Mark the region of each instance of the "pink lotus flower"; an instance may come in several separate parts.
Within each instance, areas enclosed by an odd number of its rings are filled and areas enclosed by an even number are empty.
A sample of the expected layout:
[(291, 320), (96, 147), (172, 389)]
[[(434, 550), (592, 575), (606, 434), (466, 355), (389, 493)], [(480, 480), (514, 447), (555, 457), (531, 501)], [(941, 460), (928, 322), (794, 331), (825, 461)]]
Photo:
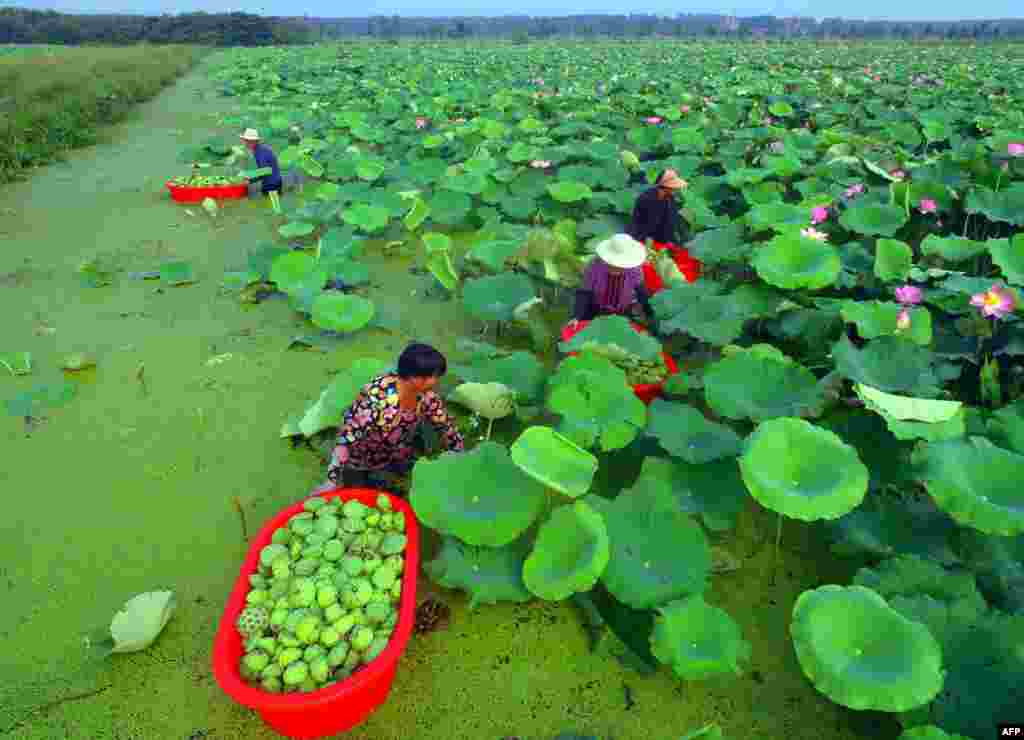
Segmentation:
[(545, 169), (551, 167), (551, 161), (543, 160), (533, 160), (530, 164), (531, 167), (537, 169)]
[(646, 117), (645, 121), (650, 124), (659, 124), (662, 122), (662, 118), (657, 116)]
[(845, 197), (849, 198), (853, 198), (857, 195), (862, 194), (865, 190), (865, 185), (858, 183), (846, 189), (844, 193)]
[(881, 81), (881, 77), (877, 75), (873, 75), (875, 76), (872, 76), (872, 79), (877, 82)]
[(809, 227), (801, 230), (801, 235), (808, 238), (824, 242), (828, 240), (828, 234), (817, 230), (812, 227)]
[(535, 78), (533, 81), (534, 84), (541, 86), (543, 86), (545, 83), (543, 78)]
[(428, 119), (424, 117), (417, 117), (415, 120), (415, 125), (417, 129), (425, 128), (428, 124)]
[(901, 169), (896, 169), (889, 172), (890, 176), (897, 180), (902, 180), (906, 177), (906, 173)]
[(828, 207), (819, 206), (812, 209), (811, 223), (815, 225), (822, 223), (828, 219), (829, 215)]
[(921, 200), (918, 209), (920, 213), (925, 214), (934, 213), (939, 209), (935, 200), (926, 198)]
[(765, 125), (766, 125), (770, 126), (775, 125), (775, 121), (772, 117), (768, 116), (766, 116), (764, 120)]
[(680, 112), (684, 114), (688, 114), (691, 110), (690, 106), (683, 103), (680, 107)]
[(1024, 143), (1009, 143), (1007, 149), (1009, 156), (1016, 157), (1020, 157), (1024, 156)]
[(895, 289), (895, 296), (897, 301), (905, 306), (910, 305), (916, 305), (922, 302), (923, 294), (920, 288), (912, 285), (904, 285)]
[(899, 313), (897, 317), (897, 330), (900, 331), (908, 329), (911, 324), (910, 310), (907, 308), (903, 308)]
[(975, 294), (970, 301), (971, 305), (979, 308), (985, 317), (1002, 318), (1015, 311), (1017, 303), (1016, 296), (1011, 290), (994, 284), (991, 289), (983, 293)]

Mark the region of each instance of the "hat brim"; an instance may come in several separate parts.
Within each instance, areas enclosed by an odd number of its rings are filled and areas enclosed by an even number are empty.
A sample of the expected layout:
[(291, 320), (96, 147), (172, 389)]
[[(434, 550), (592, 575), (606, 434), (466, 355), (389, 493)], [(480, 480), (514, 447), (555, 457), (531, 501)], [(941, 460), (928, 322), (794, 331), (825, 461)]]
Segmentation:
[(259, 141), (262, 139), (258, 136), (253, 137), (251, 136), (247, 136), (243, 134), (239, 136), (240, 139), (244, 141)]
[(640, 266), (647, 260), (646, 249), (643, 245), (637, 243), (635, 247), (631, 247), (628, 252), (611, 254), (608, 251), (608, 244), (600, 244), (595, 250), (596, 255), (610, 266), (622, 269), (632, 269)]
[(672, 190), (679, 190), (684, 188), (685, 184), (683, 180), (677, 177), (673, 178), (669, 178), (659, 183), (659, 187), (661, 187)]

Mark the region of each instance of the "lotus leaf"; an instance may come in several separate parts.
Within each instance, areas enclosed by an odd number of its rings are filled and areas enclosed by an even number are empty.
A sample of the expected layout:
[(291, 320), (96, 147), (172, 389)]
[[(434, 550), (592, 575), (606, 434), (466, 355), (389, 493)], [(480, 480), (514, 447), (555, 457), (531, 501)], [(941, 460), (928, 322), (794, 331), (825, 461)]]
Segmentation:
[(534, 480), (573, 499), (588, 493), (598, 462), (594, 456), (554, 430), (543, 426), (532, 426), (524, 430), (510, 449), (511, 459), (520, 470)]
[(503, 547), (519, 537), (538, 517), (543, 507), (546, 494), (542, 485), (523, 473), (503, 446), (484, 440), (471, 451), (459, 454), (447, 453), (434, 460), (420, 459), (413, 468), (410, 501), (418, 517), (424, 524), (441, 533), (454, 535), (472, 546)]
[(109, 640), (100, 641), (96, 646), (110, 653), (124, 653), (140, 651), (150, 646), (157, 638), (173, 615), (176, 605), (176, 599), (172, 591), (152, 591), (133, 596), (115, 615), (109, 629)]
[(190, 263), (182, 261), (175, 261), (163, 264), (160, 268), (160, 278), (162, 282), (170, 286), (187, 285), (195, 282), (195, 278), (193, 269)]
[(750, 309), (759, 307), (750, 305), (740, 300), (734, 300), (731, 295), (719, 295), (720, 286), (710, 281), (701, 280), (694, 283), (677, 284), (656, 294), (650, 302), (659, 321), (659, 328), (664, 333), (679, 331), (685, 332), (701, 340), (717, 345), (725, 345), (737, 339), (742, 333), (746, 322), (754, 317)]
[(972, 259), (984, 253), (987, 247), (984, 241), (976, 241), (962, 237), (954, 236), (942, 237), (931, 233), (921, 242), (921, 251), (924, 256), (938, 255), (948, 262), (959, 262)]
[(732, 428), (709, 421), (698, 409), (685, 404), (655, 399), (650, 406), (650, 415), (646, 432), (658, 439), (660, 445), (673, 456), (695, 465), (720, 459), (734, 457), (740, 453), (742, 439)]
[(903, 555), (887, 559), (872, 568), (859, 568), (853, 579), (853, 584), (871, 589), (890, 601), (896, 596), (925, 596), (951, 605), (956, 604), (961, 615), (976, 617), (987, 611), (988, 606), (978, 590), (973, 573), (966, 570), (950, 570), (935, 562), (915, 555)]
[(60, 381), (50, 384), (41, 384), (21, 393), (5, 402), (6, 410), (10, 415), (20, 417), (36, 417), (43, 408), (60, 406), (73, 398), (78, 390), (75, 383), (64, 381)]
[(282, 292), (291, 293), (299, 289), (306, 284), (315, 285), (317, 292), (324, 287), (327, 281), (326, 271), (319, 267), (314, 257), (303, 252), (293, 251), (277, 257), (273, 262), (270, 273), (270, 280), (275, 283)]
[(386, 208), (359, 203), (343, 211), (341, 215), (344, 222), (358, 228), (367, 233), (371, 233), (382, 230), (388, 225), (391, 214)]
[(786, 289), (804, 289), (816, 290), (833, 285), (839, 276), (841, 265), (840, 256), (833, 246), (802, 235), (783, 235), (759, 246), (753, 256), (752, 263), (760, 277), (771, 285)]
[(678, 678), (685, 680), (699, 680), (725, 673), (741, 675), (751, 654), (751, 644), (744, 640), (740, 628), (726, 611), (706, 603), (700, 594), (673, 601), (657, 609), (659, 613), (651, 639), (652, 652), (658, 660), (670, 666)]
[(1024, 398), (1018, 400), (996, 411), (988, 422), (988, 435), (1000, 445), (1020, 454), (1024, 454)]
[(992, 221), (1006, 223), (1019, 226), (1024, 224), (1024, 184), (1015, 183), (997, 192), (984, 187), (974, 187), (970, 189), (966, 198), (965, 211), (969, 213), (981, 213)]
[(886, 393), (858, 382), (854, 388), (858, 396), (887, 419), (902, 421), (917, 421), (932, 424), (950, 421), (963, 409), (963, 402), (916, 398)]
[(750, 500), (750, 495), (742, 480), (737, 460), (729, 459), (696, 465), (691, 465), (680, 460), (657, 457), (645, 457), (631, 490), (642, 491), (658, 491), (672, 496), (683, 513), (700, 514), (705, 525), (710, 531), (726, 531), (734, 528), (737, 516)]
[(878, 239), (876, 246), (874, 272), (877, 277), (884, 281), (892, 281), (905, 280), (908, 276), (913, 265), (913, 252), (910, 246), (904, 242), (892, 239)]
[(865, 339), (871, 339), (885, 335), (900, 335), (919, 345), (926, 346), (931, 344), (933, 339), (931, 313), (924, 307), (916, 307), (909, 310), (910, 326), (900, 329), (899, 320), (903, 308), (898, 303), (874, 301), (849, 301), (842, 302), (841, 314), (844, 321), (856, 323), (858, 334)]
[(933, 725), (924, 725), (905, 730), (896, 740), (971, 740), (965, 736), (957, 734), (950, 734), (939, 728)]
[(608, 564), (610, 553), (609, 536), (603, 516), (583, 501), (579, 500), (555, 508), (548, 519), (542, 524), (531, 552), (523, 565), (523, 580), (527, 588), (538, 597), (549, 600), (563, 600), (575, 593), (585, 592), (593, 588)]
[(705, 395), (709, 405), (716, 414), (733, 419), (750, 419), (756, 422), (779, 417), (803, 415), (822, 402), (822, 392), (813, 374), (769, 345), (762, 344), (733, 353), (706, 368), (704, 374)]
[(866, 235), (876, 235), (886, 237), (893, 237), (906, 223), (908, 219), (907, 214), (904, 209), (897, 206), (864, 201), (855, 204), (843, 211), (840, 217), (840, 224), (848, 230)]
[(12, 352), (4, 354), (0, 354), (0, 365), (7, 369), (14, 376), (31, 374), (32, 368), (32, 356), (30, 352), (23, 351), (21, 352)]
[(478, 355), (463, 363), (456, 363), (451, 366), (452, 373), (468, 382), (489, 383), (501, 383), (516, 392), (518, 399), (524, 402), (539, 401), (543, 396), (548, 371), (532, 353), (519, 351), (504, 357)]
[(372, 378), (386, 370), (388, 363), (372, 358), (361, 358), (354, 361), (348, 370), (339, 373), (325, 389), (316, 403), (309, 408), (298, 422), (297, 431), (308, 438), (328, 428), (339, 426), (343, 412), (351, 405), (363, 388)]
[(1018, 285), (1024, 285), (1024, 235), (1018, 234), (1012, 240), (1006, 239), (997, 239), (989, 240), (985, 243), (991, 254), (993, 262), (999, 267), (1008, 282)]
[(739, 460), (742, 477), (754, 498), (765, 507), (789, 517), (810, 521), (821, 519), (834, 519), (851, 511), (863, 500), (868, 484), (868, 472), (854, 449), (832, 432), (797, 418), (780, 418), (763, 422), (747, 441), (746, 450)]
[(961, 524), (992, 534), (1013, 536), (1024, 533), (1024, 487), (1020, 483), (1024, 478), (1024, 456), (996, 446), (985, 437), (972, 436), (967, 438), (928, 443), (914, 452), (914, 462), (922, 467), (920, 475), (929, 493), (939, 506)]
[(674, 599), (703, 592), (711, 565), (710, 550), (703, 531), (679, 506), (672, 492), (658, 486), (638, 486), (621, 492), (613, 501), (592, 494), (584, 500), (604, 517), (611, 546), (611, 557), (600, 579), (608, 591), (621, 602), (634, 609), (649, 609)]
[(462, 383), (448, 396), (448, 400), (469, 408), (475, 413), (489, 420), (501, 419), (513, 413), (515, 409), (514, 391), (503, 384), (497, 383), (470, 383)]
[(316, 230), (316, 226), (311, 223), (303, 221), (293, 221), (279, 227), (278, 232), (283, 238), (288, 239), (298, 238), (310, 235)]
[(579, 351), (587, 341), (605, 345), (617, 345), (644, 362), (660, 357), (662, 349), (661, 344), (653, 338), (635, 330), (628, 319), (620, 315), (598, 316), (567, 342), (560, 343), (559, 348), (561, 352), (570, 352)]
[(559, 202), (568, 203), (573, 203), (590, 199), (593, 194), (589, 186), (580, 182), (566, 181), (561, 181), (547, 186), (547, 190), (553, 199)]
[(521, 245), (516, 241), (508, 239), (488, 239), (477, 243), (473, 246), (467, 255), (485, 265), (493, 271), (498, 272), (504, 268), (507, 261), (520, 251)]
[(561, 416), (560, 431), (581, 447), (592, 448), (598, 446), (605, 451), (623, 448), (634, 439), (644, 427), (647, 417), (646, 408), (628, 385), (625, 372), (607, 359), (591, 352), (586, 352), (582, 355), (569, 357), (560, 363), (556, 372), (549, 382), (548, 409)]
[(312, 310), (312, 322), (320, 328), (342, 332), (353, 332), (367, 325), (374, 315), (374, 305), (371, 301), (358, 296), (339, 293), (326, 292), (321, 294), (313, 301)]
[(882, 597), (872, 590), (859, 586), (846, 587), (827, 585), (800, 594), (795, 603), (790, 631), (801, 668), (818, 690), (834, 702), (854, 709), (896, 712), (907, 711), (931, 702), (943, 687), (942, 651), (937, 641), (923, 625), (906, 619), (890, 607)]
[(524, 602), (534, 598), (523, 582), (523, 565), (530, 549), (530, 541), (522, 537), (502, 547), (478, 547), (466, 544), (455, 537), (446, 535), (442, 539), (441, 547), (436, 557), (425, 565), (425, 570), (434, 581), (446, 588), (458, 588), (469, 592), (471, 610), (482, 604), (492, 604), (500, 602)]
[(480, 320), (506, 322), (511, 321), (513, 317), (512, 311), (519, 305), (535, 296), (534, 288), (528, 277), (515, 273), (502, 273), (495, 276), (467, 280), (463, 290), (463, 305), (469, 313)]
[(939, 395), (940, 384), (933, 368), (934, 357), (930, 351), (903, 338), (894, 336), (884, 336), (870, 341), (861, 349), (856, 348), (844, 335), (832, 348), (837, 371), (852, 381), (893, 393), (906, 393), (927, 398)]

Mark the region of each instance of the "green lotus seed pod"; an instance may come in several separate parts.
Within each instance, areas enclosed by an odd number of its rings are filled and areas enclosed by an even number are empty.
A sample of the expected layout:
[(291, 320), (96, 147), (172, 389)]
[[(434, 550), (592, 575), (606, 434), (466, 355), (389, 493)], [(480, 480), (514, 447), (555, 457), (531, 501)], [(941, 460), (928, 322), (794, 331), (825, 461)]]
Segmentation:
[(341, 638), (340, 634), (334, 626), (328, 626), (321, 630), (320, 637), (320, 643), (324, 646), (329, 648), (338, 643)]
[(301, 659), (303, 651), (299, 648), (291, 647), (283, 650), (278, 654), (278, 662), (281, 667), (286, 668), (293, 663)]
[(305, 537), (303, 541), (306, 546), (313, 546), (322, 545), (328, 541), (330, 537), (321, 534), (314, 530), (315, 531)]
[(363, 612), (367, 623), (376, 624), (384, 621), (387, 617), (391, 610), (390, 604), (378, 602), (371, 602), (364, 607)]
[(307, 512), (316, 512), (324, 507), (328, 502), (321, 496), (312, 496), (303, 501), (303, 509)]
[(404, 514), (394, 522), (393, 527), (395, 531), (401, 532), (405, 531), (406, 527), (406, 522)]
[(265, 576), (258, 573), (254, 573), (249, 576), (249, 584), (252, 589), (260, 589), (265, 590), (269, 588), (269, 581)]
[(338, 539), (333, 539), (325, 543), (323, 550), (323, 557), (329, 561), (337, 561), (343, 556), (345, 548), (343, 544)]
[(318, 556), (314, 557), (304, 557), (295, 564), (294, 571), (298, 576), (310, 576), (316, 571), (319, 566)]
[(296, 560), (300, 559), (302, 550), (305, 546), (303, 540), (296, 538), (291, 543), (289, 547), (289, 556), (290, 560)]
[(343, 636), (350, 631), (356, 626), (356, 618), (355, 614), (347, 614), (331, 625), (337, 631), (339, 635)]
[(347, 550), (355, 540), (357, 536), (355, 533), (341, 532), (337, 536), (337, 538), (342, 544)]
[(370, 645), (364, 653), (362, 660), (363, 664), (368, 664), (380, 655), (387, 646), (389, 641), (388, 638), (378, 636), (374, 638)]
[(365, 616), (361, 609), (358, 609), (350, 613), (351, 618), (352, 616), (353, 624), (357, 627), (363, 625), (366, 621)]
[(271, 566), (271, 572), (274, 579), (279, 579), (288, 578), (291, 574), (291, 563), (290, 558), (287, 554), (279, 557), (274, 560)]
[(292, 538), (291, 532), (286, 527), (281, 527), (274, 531), (272, 535), (271, 542), (278, 545), (287, 546), (290, 542)]
[(260, 552), (260, 565), (266, 567), (270, 567), (276, 559), (288, 553), (288, 549), (284, 545), (276, 544), (269, 544), (262, 548)]
[(246, 602), (251, 605), (264, 605), (268, 600), (269, 595), (268, 591), (261, 589), (255, 589), (250, 591), (246, 596)]
[(328, 678), (330, 669), (326, 657), (320, 657), (309, 663), (309, 672), (314, 681), (321, 683), (325, 682)]
[(309, 672), (307, 664), (301, 661), (296, 661), (287, 667), (283, 675), (283, 680), (285, 684), (293, 686), (303, 683), (308, 678)]
[(356, 533), (364, 531), (367, 526), (365, 520), (362, 518), (346, 517), (341, 521), (341, 527), (344, 532)]
[(304, 537), (312, 533), (314, 527), (313, 514), (309, 512), (301, 512), (295, 515), (289, 520), (288, 527), (292, 534)]
[(397, 555), (392, 555), (386, 558), (382, 567), (387, 567), (399, 574), (403, 572), (404, 568), (404, 556), (399, 554)]
[(286, 597), (290, 591), (290, 579), (286, 578), (281, 579), (275, 579), (270, 582), (269, 586), (269, 598), (274, 602), (275, 608), (277, 603), (282, 597)]
[(360, 575), (364, 572), (365, 564), (361, 558), (350, 556), (346, 556), (341, 562), (342, 570), (347, 574), (354, 577)]
[(280, 678), (283, 674), (283, 669), (276, 659), (271, 662), (264, 668), (260, 674), (262, 678)]
[(393, 602), (399, 602), (401, 599), (402, 588), (402, 584), (401, 580), (397, 579), (392, 585), (389, 591), (390, 600)]
[(272, 637), (264, 637), (256, 640), (255, 645), (256, 648), (263, 651), (269, 655), (274, 655), (277, 651), (277, 640)]
[(369, 627), (361, 626), (356, 629), (351, 639), (351, 644), (353, 649), (361, 652), (366, 650), (372, 642), (374, 637), (373, 631)]
[(385, 633), (389, 635), (397, 623), (399, 612), (393, 608), (386, 620), (382, 624), (380, 629), (385, 630)]
[(321, 608), (326, 608), (331, 605), (336, 603), (338, 599), (338, 590), (332, 585), (328, 585), (322, 587), (317, 590), (317, 602)]
[(304, 580), (298, 588), (293, 587), (292, 592), (289, 597), (289, 602), (292, 607), (306, 607), (310, 606), (314, 603), (316, 595), (316, 590), (312, 581)]
[(380, 547), (380, 551), (383, 555), (388, 556), (398, 554), (403, 552), (407, 543), (407, 539), (405, 535), (400, 533), (388, 533), (383, 539)]
[(370, 527), (376, 527), (380, 523), (381, 519), (381, 514), (375, 511), (368, 514), (365, 518), (366, 524)]
[(345, 609), (341, 604), (336, 602), (327, 607), (324, 611), (323, 620), (328, 623), (332, 624), (338, 621), (345, 613)]
[(333, 675), (337, 681), (342, 681), (348, 678), (353, 674), (352, 670), (344, 668), (343, 665), (335, 670)]
[(330, 515), (326, 516), (322, 515), (317, 517), (314, 526), (314, 531), (321, 536), (327, 539), (332, 538), (337, 532), (339, 523), (337, 517)]
[(283, 687), (281, 678), (271, 677), (269, 678), (265, 678), (261, 681), (260, 685), (263, 690), (272, 693), (281, 693)]
[(339, 594), (343, 594), (347, 587), (347, 585), (352, 578), (342, 570), (340, 570), (333, 576), (333, 585), (339, 590)]
[(357, 500), (351, 499), (352, 500), (346, 501), (342, 508), (343, 515), (347, 518), (363, 518), (369, 513), (370, 508), (366, 506)]
[(393, 519), (392, 518), (393, 514), (390, 512), (386, 512), (381, 514), (377, 527), (383, 531), (386, 531), (390, 529), (392, 524)]
[(319, 644), (313, 644), (306, 647), (303, 653), (303, 660), (308, 663), (310, 663), (314, 660), (320, 657), (324, 657), (328, 654), (326, 648)]
[(295, 631), (295, 636), (303, 643), (308, 645), (318, 640), (320, 628), (320, 620), (312, 614), (303, 618), (299, 623)]
[(339, 504), (337, 499), (329, 501), (329, 502), (316, 513), (320, 516), (324, 516), (329, 515), (338, 516), (342, 506)]
[(351, 646), (345, 660), (342, 664), (341, 668), (345, 670), (351, 671), (361, 664), (362, 653)]
[(391, 589), (398, 577), (395, 572), (387, 568), (380, 568), (373, 573), (372, 580), (374, 587), (381, 591), (387, 591)]
[(284, 648), (291, 648), (300, 647), (302, 644), (295, 636), (292, 632), (283, 632), (278, 635), (279, 644)]
[(300, 684), (298, 688), (300, 692), (304, 692), (307, 693), (319, 690), (319, 686), (317, 682), (313, 680), (311, 676), (307, 676), (307, 679)]
[(393, 506), (390, 497), (384, 494), (379, 494), (376, 500), (376, 507), (383, 512), (388, 512), (392, 510)]
[(248, 670), (258, 675), (270, 662), (270, 658), (265, 652), (259, 651), (255, 651), (244, 654), (243, 661)]
[(349, 643), (342, 641), (334, 645), (327, 656), (328, 665), (332, 668), (336, 668), (344, 663), (349, 651)]
[(365, 579), (355, 579), (350, 585), (350, 590), (354, 593), (355, 605), (361, 607), (370, 601), (373, 595), (374, 590), (370, 581)]
[(372, 574), (382, 566), (383, 562), (381, 558), (374, 556), (375, 557), (367, 558), (364, 562), (365, 574)]

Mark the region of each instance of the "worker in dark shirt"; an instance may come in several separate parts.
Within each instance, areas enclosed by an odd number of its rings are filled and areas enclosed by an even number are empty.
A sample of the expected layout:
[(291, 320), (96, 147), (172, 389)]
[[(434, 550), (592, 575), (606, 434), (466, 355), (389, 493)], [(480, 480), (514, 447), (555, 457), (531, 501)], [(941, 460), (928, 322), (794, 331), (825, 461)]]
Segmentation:
[(255, 129), (249, 128), (239, 137), (253, 154), (258, 168), (271, 168), (271, 173), (258, 178), (264, 194), (281, 192), (283, 182), (277, 159), (270, 147), (262, 143), (258, 133)]
[[(677, 266), (688, 282), (694, 282), (700, 275), (700, 262), (690, 256), (688, 251), (677, 243), (685, 240), (685, 224), (680, 217), (679, 206), (675, 199), (675, 193), (686, 188), (689, 184), (672, 169), (667, 169), (660, 174), (654, 186), (646, 190), (638, 197), (627, 232), (636, 240), (644, 244), (650, 238), (656, 251), (669, 249)], [(644, 283), (650, 293), (654, 294), (665, 286), (651, 264), (647, 263), (644, 267)]]

